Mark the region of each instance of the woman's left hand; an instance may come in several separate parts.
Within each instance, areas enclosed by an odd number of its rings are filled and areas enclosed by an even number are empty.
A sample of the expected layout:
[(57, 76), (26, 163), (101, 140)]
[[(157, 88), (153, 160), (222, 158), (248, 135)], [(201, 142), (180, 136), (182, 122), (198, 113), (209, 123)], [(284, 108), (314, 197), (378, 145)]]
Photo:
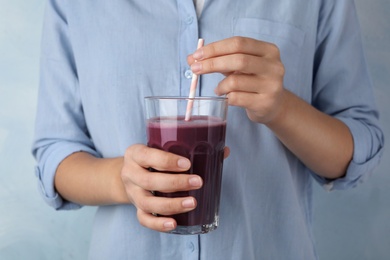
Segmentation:
[(279, 49), (273, 44), (249, 38), (239, 37), (234, 37), (209, 44), (199, 49), (193, 54), (188, 57), (188, 62), (194, 74), (221, 73), (227, 77), (221, 81), (214, 91), (218, 95), (227, 95), (229, 104), (230, 105), (242, 107), (246, 109), (248, 117), (255, 122), (266, 124), (273, 120), (282, 109), (284, 94), (283, 80), (284, 76), (284, 67), (281, 61)]

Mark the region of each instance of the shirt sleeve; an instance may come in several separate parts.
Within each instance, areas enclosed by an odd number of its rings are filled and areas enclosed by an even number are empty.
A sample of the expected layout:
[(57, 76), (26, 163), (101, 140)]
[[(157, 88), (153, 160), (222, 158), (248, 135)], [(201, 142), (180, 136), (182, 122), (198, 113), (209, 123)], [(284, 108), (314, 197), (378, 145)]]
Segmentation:
[(42, 41), (41, 45), (40, 78), (40, 84), (39, 88), (34, 141), (33, 142), (32, 152), (37, 161), (36, 173), (39, 189), (44, 199), (48, 204), (56, 209), (75, 209), (82, 206), (64, 200), (56, 191), (54, 185), (54, 178), (56, 170), (61, 161), (71, 154), (80, 151), (84, 151), (99, 157), (99, 154), (95, 150), (89, 135), (85, 120), (79, 91), (76, 64), (73, 54), (67, 23), (65, 11), (61, 0), (49, 0), (45, 12)]
[(334, 180), (323, 178), (311, 172), (315, 178), (325, 189), (330, 190), (344, 189), (354, 187), (366, 179), (373, 171), (380, 161), (381, 156), (383, 152), (384, 136), (379, 124), (379, 117), (375, 102), (372, 85), (369, 75), (363, 49), (360, 30), (355, 6), (353, 0), (340, 1), (332, 0), (325, 0), (321, 9), (319, 18), (316, 51), (314, 69), (313, 94), (313, 105), (320, 110), (343, 121), (348, 127), (353, 137), (354, 145), (353, 158), (344, 177)]

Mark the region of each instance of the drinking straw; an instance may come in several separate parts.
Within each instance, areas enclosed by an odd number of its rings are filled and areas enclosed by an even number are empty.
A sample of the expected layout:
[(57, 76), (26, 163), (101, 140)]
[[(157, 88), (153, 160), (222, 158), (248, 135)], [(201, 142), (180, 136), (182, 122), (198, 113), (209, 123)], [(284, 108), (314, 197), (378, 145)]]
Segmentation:
[[(197, 85), (198, 81), (198, 75), (194, 73), (192, 76), (191, 84), (190, 88), (189, 97), (187, 105), (186, 113), (185, 117), (185, 121), (189, 121), (191, 116), (196, 90)], [(197, 49), (199, 49), (202, 47), (204, 43), (204, 39), (200, 38), (198, 41)]]

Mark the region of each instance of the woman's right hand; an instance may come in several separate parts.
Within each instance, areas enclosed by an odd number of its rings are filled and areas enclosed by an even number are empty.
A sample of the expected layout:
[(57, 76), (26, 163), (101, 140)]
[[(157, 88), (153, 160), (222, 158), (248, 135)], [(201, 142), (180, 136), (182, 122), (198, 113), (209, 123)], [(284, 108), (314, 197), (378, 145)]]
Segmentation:
[[(136, 144), (129, 147), (125, 152), (123, 166), (121, 173), (121, 177), (128, 197), (130, 201), (137, 209), (137, 216), (141, 225), (157, 231), (165, 232), (175, 229), (177, 225), (176, 221), (172, 218), (165, 216), (187, 212), (193, 210), (197, 204), (197, 200), (193, 197), (167, 198), (154, 196), (151, 191), (170, 192), (195, 190), (202, 187), (203, 182), (200, 176), (192, 174), (180, 174), (177, 172), (186, 172), (191, 166), (190, 161), (186, 158), (160, 150), (148, 147), (141, 144)], [(152, 172), (147, 169), (152, 168), (157, 172)]]

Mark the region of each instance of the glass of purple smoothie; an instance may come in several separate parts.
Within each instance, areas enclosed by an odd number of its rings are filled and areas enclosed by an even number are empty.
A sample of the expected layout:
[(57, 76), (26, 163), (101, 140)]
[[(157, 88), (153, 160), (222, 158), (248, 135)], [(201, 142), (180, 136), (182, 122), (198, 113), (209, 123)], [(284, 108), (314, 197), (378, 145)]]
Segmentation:
[[(154, 191), (155, 196), (170, 197), (180, 197), (193, 196), (197, 201), (197, 207), (193, 210), (189, 212), (171, 216), (177, 221), (177, 228), (169, 233), (178, 234), (200, 234), (207, 233), (217, 228), (219, 217), (219, 208), (225, 141), (227, 108), (228, 106), (227, 99), (222, 97), (197, 97), (192, 99), (183, 97), (145, 97), (146, 113), (147, 139), (148, 146), (180, 155), (189, 159), (192, 164), (191, 168), (185, 173), (192, 174), (196, 174), (202, 177), (203, 181), (203, 185), (201, 189), (193, 191), (186, 191), (170, 193), (165, 193)], [(189, 101), (193, 102), (192, 105), (192, 112), (190, 118), (185, 118), (187, 107)]]

